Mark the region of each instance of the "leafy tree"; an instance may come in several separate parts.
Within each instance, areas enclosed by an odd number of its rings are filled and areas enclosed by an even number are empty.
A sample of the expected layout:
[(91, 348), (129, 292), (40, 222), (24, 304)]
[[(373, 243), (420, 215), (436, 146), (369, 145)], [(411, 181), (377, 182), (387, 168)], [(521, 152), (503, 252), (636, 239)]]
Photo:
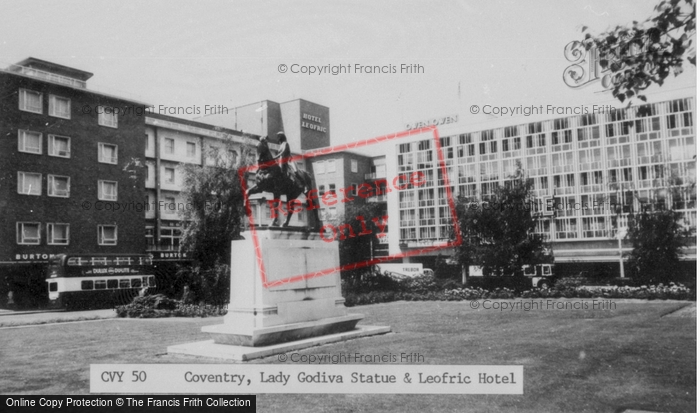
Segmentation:
[(645, 211), (635, 214), (631, 214), (628, 220), (628, 238), (632, 243), (633, 249), (627, 258), (632, 273), (632, 277), (642, 282), (647, 280), (652, 283), (673, 281), (682, 271), (680, 266), (681, 250), (690, 240), (691, 230), (682, 224), (682, 213), (671, 209), (657, 211)]
[(609, 69), (612, 74), (609, 86), (614, 97), (622, 102), (636, 95), (641, 100), (646, 101), (646, 97), (638, 94), (653, 84), (662, 85), (671, 72), (676, 76), (683, 72), (683, 65), (685, 60), (696, 66), (696, 52), (692, 42), (696, 28), (696, 0), (662, 0), (654, 9), (654, 14), (643, 22), (633, 21), (631, 26), (617, 26), (613, 29), (597, 35), (587, 34), (588, 28), (584, 26), (585, 38), (582, 43), (588, 51), (595, 46), (600, 56), (599, 64), (603, 70)]
[[(342, 222), (336, 226), (348, 225), (355, 236), (350, 237), (350, 230), (343, 229), (344, 239), (338, 232), (340, 264), (342, 266), (365, 262), (373, 258), (373, 254), (372, 250), (373, 244), (377, 242), (377, 234), (382, 233), (381, 228), (374, 222), (375, 217), (380, 224), (386, 225), (382, 218), (386, 215), (386, 204), (371, 202), (366, 203), (346, 204), (345, 209), (345, 216)], [(363, 274), (370, 272), (371, 268), (367, 267), (350, 269), (343, 272), (343, 277), (346, 279), (360, 278)], [(383, 231), (386, 232), (386, 226)]]
[(245, 217), (244, 196), (237, 169), (249, 159), (250, 150), (245, 148), (237, 163), (224, 154), (230, 154), (233, 147), (229, 142), (225, 151), (216, 151), (212, 148), (206, 157), (213, 160), (214, 164), (205, 166), (191, 165), (181, 166), (183, 174), (183, 190), (181, 194), (184, 207), (180, 212), (180, 217), (185, 228), (180, 248), (191, 256), (193, 260), (192, 268), (182, 268), (179, 275), (189, 278), (193, 291), (198, 292), (200, 300), (219, 303), (227, 302), (229, 297), (230, 270), (229, 266), (231, 254), (230, 246), (232, 241), (240, 238), (240, 231)]
[(652, 204), (640, 203), (642, 207), (640, 211), (630, 211), (627, 222), (627, 233), (626, 238), (631, 241), (633, 249), (626, 257), (631, 270), (631, 276), (641, 282), (648, 282), (653, 283), (674, 281), (683, 272), (680, 263), (682, 255), (682, 249), (692, 241), (695, 229), (684, 220), (683, 212), (677, 211), (686, 205), (686, 200), (695, 203), (695, 182), (687, 182), (682, 178), (671, 172), (666, 168), (665, 175), (669, 177), (664, 187), (656, 191), (663, 195)]
[(532, 193), (532, 182), (522, 176), (522, 171), (519, 166), (515, 177), (502, 186), (497, 187), (493, 196), (480, 202), (476, 202), (460, 197), (456, 203), (460, 233), (462, 237), (462, 244), (455, 249), (454, 259), (466, 267), (473, 265), (483, 267), (484, 275), (511, 275), (522, 274), (522, 265), (531, 265), (550, 261), (551, 257), (546, 254), (547, 244), (541, 236), (535, 233), (537, 217), (531, 210), (536, 200)]

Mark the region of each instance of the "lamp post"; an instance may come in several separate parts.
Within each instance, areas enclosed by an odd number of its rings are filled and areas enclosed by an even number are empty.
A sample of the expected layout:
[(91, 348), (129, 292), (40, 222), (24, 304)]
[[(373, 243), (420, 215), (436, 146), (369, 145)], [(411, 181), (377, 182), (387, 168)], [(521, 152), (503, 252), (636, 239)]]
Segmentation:
[(625, 278), (624, 264), (623, 255), (622, 245), (622, 241), (625, 237), (627, 233), (627, 226), (622, 226), (622, 220), (624, 212), (624, 196), (623, 187), (624, 186), (620, 185), (620, 196), (619, 200), (620, 204), (618, 221), (617, 232), (619, 255), (620, 277)]
[(618, 240), (619, 256), (620, 274), (621, 278), (625, 278), (624, 266), (622, 246), (622, 240), (626, 235), (626, 229), (620, 226), (620, 220), (618, 220), (618, 227), (617, 236)]

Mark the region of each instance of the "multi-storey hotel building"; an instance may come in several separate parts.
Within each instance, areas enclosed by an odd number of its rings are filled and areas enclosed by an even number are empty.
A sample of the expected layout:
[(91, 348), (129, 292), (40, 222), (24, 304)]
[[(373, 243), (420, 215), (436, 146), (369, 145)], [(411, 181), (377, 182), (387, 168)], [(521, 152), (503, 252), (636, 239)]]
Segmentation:
[(144, 212), (121, 206), (141, 204), (144, 198), (143, 174), (137, 164), (143, 157), (144, 116), (146, 104), (88, 88), (87, 82), (92, 73), (36, 59), (29, 58), (0, 71), (0, 184), (0, 293), (4, 295), (13, 290), (18, 304), (30, 305), (46, 292), (43, 267), (51, 255), (68, 252), (77, 253), (130, 253), (143, 251)]
[[(617, 244), (618, 229), (625, 227), (628, 212), (672, 206), (683, 213), (685, 226), (696, 226), (696, 143), (694, 124), (695, 102), (693, 98), (683, 98), (622, 109), (609, 109), (606, 113), (588, 114), (481, 130), (441, 131), (440, 142), (453, 195), (473, 201), (488, 201), (495, 188), (513, 177), (520, 165), (524, 173), (533, 183), (540, 210), (537, 231), (551, 242), (556, 263), (577, 264), (615, 262), (620, 259), (620, 250), (629, 251), (629, 243)], [(447, 201), (446, 182), (440, 169), (435, 140), (425, 138), (395, 144), (395, 173), (421, 171), (426, 177), (426, 184), (420, 188), (403, 190), (393, 201), (390, 196), (389, 212), (398, 214), (398, 229), (391, 240), (390, 252), (394, 254), (441, 243), (449, 238), (451, 218)], [(685, 259), (696, 260), (696, 248), (694, 244), (685, 251)]]

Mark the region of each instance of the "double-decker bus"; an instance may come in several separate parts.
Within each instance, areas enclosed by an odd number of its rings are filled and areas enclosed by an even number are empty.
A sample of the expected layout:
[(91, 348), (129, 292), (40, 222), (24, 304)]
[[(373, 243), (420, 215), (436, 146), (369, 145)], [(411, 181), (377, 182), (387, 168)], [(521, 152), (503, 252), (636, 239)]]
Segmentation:
[(46, 276), (50, 308), (77, 309), (84, 309), (107, 308), (117, 305), (127, 304), (144, 289), (149, 292), (154, 291), (156, 286), (151, 255), (135, 254), (59, 254), (49, 259)]

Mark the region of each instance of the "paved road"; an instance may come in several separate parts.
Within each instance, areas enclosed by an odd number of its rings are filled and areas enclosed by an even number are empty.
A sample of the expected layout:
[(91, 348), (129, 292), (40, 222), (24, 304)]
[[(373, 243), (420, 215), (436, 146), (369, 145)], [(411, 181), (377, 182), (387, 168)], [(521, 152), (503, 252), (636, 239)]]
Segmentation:
[(101, 309), (103, 310), (49, 312), (16, 312), (5, 310), (0, 310), (0, 327), (16, 326), (27, 325), (44, 324), (56, 322), (64, 322), (116, 318), (116, 312), (111, 309)]

